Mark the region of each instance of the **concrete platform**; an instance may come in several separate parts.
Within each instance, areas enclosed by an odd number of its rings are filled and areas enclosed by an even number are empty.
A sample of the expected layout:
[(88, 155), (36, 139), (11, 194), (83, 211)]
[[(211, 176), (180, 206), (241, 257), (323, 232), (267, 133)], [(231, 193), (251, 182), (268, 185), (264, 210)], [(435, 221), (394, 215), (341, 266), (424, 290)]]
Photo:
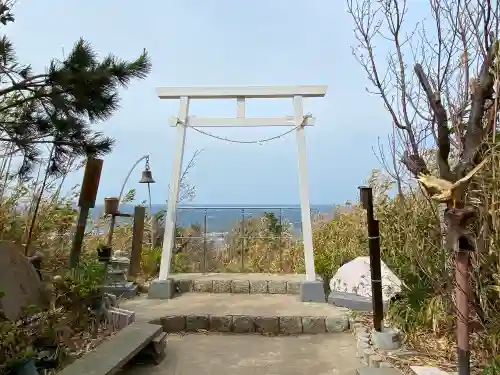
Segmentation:
[(253, 332), (281, 334), (340, 332), (347, 330), (349, 326), (348, 309), (334, 306), (325, 303), (303, 302), (299, 301), (296, 296), (288, 295), (227, 294), (223, 293), (187, 293), (170, 300), (147, 299), (146, 295), (119, 303), (121, 308), (134, 311), (136, 315), (136, 321), (147, 321), (162, 324), (166, 332), (173, 332), (207, 330), (222, 332), (231, 332), (248, 333)]
[[(328, 303), (348, 308), (352, 310), (360, 311), (365, 312), (373, 312), (373, 303), (371, 298), (366, 297), (357, 295), (353, 293), (342, 292), (332, 291), (328, 297)], [(383, 311), (387, 313), (388, 305), (388, 301), (383, 302)]]
[(336, 335), (310, 335), (267, 337), (256, 335), (205, 334), (168, 335), (167, 356), (159, 366), (135, 366), (124, 370), (118, 375), (190, 375), (195, 374), (218, 375), (228, 374), (235, 375), (252, 375), (256, 374), (269, 375), (354, 375), (359, 364), (359, 360), (355, 358), (356, 347), (354, 337), (348, 333)]

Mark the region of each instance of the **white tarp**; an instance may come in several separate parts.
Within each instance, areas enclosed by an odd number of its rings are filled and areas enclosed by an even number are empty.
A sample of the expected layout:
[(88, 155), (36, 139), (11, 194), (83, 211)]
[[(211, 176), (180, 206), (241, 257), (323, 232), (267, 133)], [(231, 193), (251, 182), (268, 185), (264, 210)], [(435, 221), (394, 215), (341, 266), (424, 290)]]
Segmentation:
[[(330, 282), (330, 290), (338, 292), (351, 293), (361, 296), (371, 298), (371, 286), (370, 263), (370, 257), (359, 257), (341, 266)], [(386, 302), (401, 291), (402, 284), (400, 279), (393, 273), (383, 261), (381, 261), (382, 289), (383, 301)]]

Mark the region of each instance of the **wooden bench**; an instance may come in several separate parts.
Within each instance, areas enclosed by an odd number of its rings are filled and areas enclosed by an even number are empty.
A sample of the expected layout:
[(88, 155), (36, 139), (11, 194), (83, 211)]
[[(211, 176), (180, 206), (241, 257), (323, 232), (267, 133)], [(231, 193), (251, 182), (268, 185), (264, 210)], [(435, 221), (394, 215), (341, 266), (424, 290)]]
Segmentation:
[(139, 353), (147, 346), (151, 344), (155, 346), (156, 342), (160, 336), (164, 339), (161, 326), (155, 325), (148, 323), (137, 322), (125, 327), (114, 336), (105, 341), (91, 352), (83, 356), (64, 368), (64, 369), (56, 375), (112, 375), (118, 372), (122, 367)]

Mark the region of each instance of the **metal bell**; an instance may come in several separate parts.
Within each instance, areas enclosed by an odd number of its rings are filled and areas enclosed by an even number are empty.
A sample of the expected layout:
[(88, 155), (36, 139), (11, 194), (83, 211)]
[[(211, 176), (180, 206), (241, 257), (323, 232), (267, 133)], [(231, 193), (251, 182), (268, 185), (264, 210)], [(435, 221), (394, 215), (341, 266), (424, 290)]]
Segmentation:
[(139, 183), (144, 184), (148, 184), (155, 183), (155, 181), (152, 177), (152, 173), (151, 170), (147, 169), (142, 172), (142, 176), (139, 182)]

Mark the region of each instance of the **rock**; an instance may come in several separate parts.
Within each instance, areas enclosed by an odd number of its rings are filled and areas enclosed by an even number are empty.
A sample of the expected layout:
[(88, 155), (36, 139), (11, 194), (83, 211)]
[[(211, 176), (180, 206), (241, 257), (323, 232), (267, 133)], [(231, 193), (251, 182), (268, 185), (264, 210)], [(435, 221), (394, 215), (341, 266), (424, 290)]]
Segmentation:
[(209, 328), (209, 316), (207, 315), (190, 315), (186, 316), (186, 331), (191, 332), (195, 332), (199, 330), (208, 330)]
[(234, 293), (242, 293), (249, 294), (250, 292), (250, 284), (249, 280), (232, 280), (231, 287), (231, 292)]
[(251, 280), (249, 281), (250, 285), (250, 293), (255, 294), (267, 294), (268, 292), (268, 282), (265, 280)]
[(269, 334), (275, 334), (279, 333), (279, 317), (275, 316), (276, 317), (257, 317), (255, 318), (255, 322), (256, 332), (260, 333)]
[(289, 294), (299, 294), (300, 292), (300, 282), (298, 281), (287, 281), (286, 289), (286, 293)]
[(238, 333), (251, 333), (255, 331), (254, 322), (253, 318), (250, 316), (233, 316), (233, 332)]
[(302, 319), (303, 333), (308, 334), (326, 333), (325, 317), (322, 317), (311, 316), (307, 317), (302, 317)]
[(216, 293), (230, 293), (231, 291), (231, 281), (229, 280), (213, 280), (213, 292)]
[[(370, 263), (369, 257), (359, 257), (340, 267), (330, 282), (330, 287), (331, 291), (346, 293), (350, 293), (364, 297), (371, 298), (371, 286)], [(384, 302), (388, 301), (397, 294), (401, 292), (402, 282), (388, 267), (382, 260), (381, 262), (382, 284), (382, 293)]]
[(193, 289), (194, 292), (199, 292), (212, 293), (213, 291), (213, 280), (194, 280)]
[(40, 305), (43, 300), (43, 285), (34, 267), (24, 255), (24, 249), (12, 242), (8, 241), (0, 241), (0, 270), (0, 291), (4, 295), (0, 299), (0, 311), (10, 320), (17, 320), (21, 315), (24, 308), (30, 305)]
[(171, 316), (167, 316), (161, 319), (161, 321), (164, 332), (171, 333), (173, 333), (182, 332), (186, 330), (186, 317), (184, 316), (180, 316), (175, 315)]
[(269, 280), (268, 283), (268, 293), (271, 294), (286, 294), (287, 292), (287, 283), (286, 281), (278, 280)]
[(224, 316), (210, 315), (209, 318), (209, 329), (216, 332), (231, 332), (232, 324), (232, 316)]
[(302, 333), (302, 321), (301, 317), (293, 316), (283, 316), (279, 317), (279, 325), (280, 333), (287, 334), (298, 334)]

